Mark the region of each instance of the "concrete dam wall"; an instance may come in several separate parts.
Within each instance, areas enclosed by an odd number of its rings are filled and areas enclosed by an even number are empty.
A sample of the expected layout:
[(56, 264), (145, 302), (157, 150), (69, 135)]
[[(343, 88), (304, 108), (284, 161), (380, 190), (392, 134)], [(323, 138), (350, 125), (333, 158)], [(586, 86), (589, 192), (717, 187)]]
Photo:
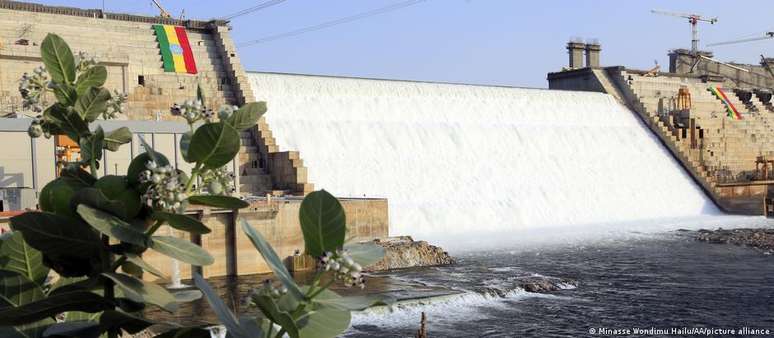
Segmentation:
[(269, 108), (266, 120), (280, 149), (299, 151), (308, 170), (308, 179), (318, 189), (326, 189), (341, 197), (386, 197), (389, 201), (390, 235), (463, 234), (472, 230), (497, 232), (511, 229), (623, 222), (716, 213), (717, 209), (637, 117), (607, 94), (563, 91), (263, 73), (248, 73), (257, 100), (267, 100)]

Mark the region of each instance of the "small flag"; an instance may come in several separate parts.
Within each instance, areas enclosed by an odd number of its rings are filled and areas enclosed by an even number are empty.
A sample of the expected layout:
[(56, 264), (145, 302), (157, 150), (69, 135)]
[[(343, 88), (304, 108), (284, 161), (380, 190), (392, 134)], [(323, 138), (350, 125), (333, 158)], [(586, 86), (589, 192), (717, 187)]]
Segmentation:
[(164, 70), (170, 72), (196, 74), (197, 71), (195, 62), (185, 28), (180, 26), (166, 25), (157, 24), (153, 26), (161, 52)]

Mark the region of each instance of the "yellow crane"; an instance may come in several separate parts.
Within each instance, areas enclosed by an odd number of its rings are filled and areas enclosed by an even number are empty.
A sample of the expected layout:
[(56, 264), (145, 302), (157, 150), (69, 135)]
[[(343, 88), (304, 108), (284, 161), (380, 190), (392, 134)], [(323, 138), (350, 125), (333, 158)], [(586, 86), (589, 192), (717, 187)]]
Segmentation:
[(151, 0), (160, 11), (160, 16), (164, 18), (171, 18), (171, 14), (163, 8), (161, 4), (156, 0)]

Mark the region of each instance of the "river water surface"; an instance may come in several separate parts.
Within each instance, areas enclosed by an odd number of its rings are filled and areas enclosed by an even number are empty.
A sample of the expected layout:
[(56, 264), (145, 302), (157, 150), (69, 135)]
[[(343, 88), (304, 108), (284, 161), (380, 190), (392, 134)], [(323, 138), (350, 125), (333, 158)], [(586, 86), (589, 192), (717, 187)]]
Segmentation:
[[(774, 258), (749, 248), (698, 242), (679, 232), (668, 232), (579, 245), (554, 246), (546, 248), (519, 250), (504, 249), (468, 252), (458, 255), (458, 264), (453, 266), (406, 270), (391, 275), (397, 278), (466, 291), (462, 295), (418, 303), (409, 303), (396, 306), (393, 310), (377, 309), (355, 315), (348, 337), (411, 337), (418, 327), (421, 312), (427, 312), (429, 337), (595, 336), (589, 332), (608, 329), (734, 328), (774, 329)], [(516, 287), (516, 277), (531, 274), (571, 278), (578, 281), (579, 286), (544, 295), (527, 293)]]

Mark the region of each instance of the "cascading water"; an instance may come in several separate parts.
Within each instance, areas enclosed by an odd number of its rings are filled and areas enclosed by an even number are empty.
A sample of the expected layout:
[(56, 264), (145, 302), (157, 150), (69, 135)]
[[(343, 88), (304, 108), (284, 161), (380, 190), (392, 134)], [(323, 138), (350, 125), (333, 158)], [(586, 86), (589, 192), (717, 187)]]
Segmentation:
[(389, 199), (391, 234), (433, 239), (439, 236), (478, 232), (622, 222), (699, 215), (719, 212), (659, 142), (633, 114), (607, 94), (594, 93), (430, 83), (262, 73), (250, 73), (249, 78), (257, 100), (268, 101), (267, 121), (281, 150), (298, 150), (308, 168), (308, 177), (317, 189), (323, 188), (341, 197), (385, 197)]

